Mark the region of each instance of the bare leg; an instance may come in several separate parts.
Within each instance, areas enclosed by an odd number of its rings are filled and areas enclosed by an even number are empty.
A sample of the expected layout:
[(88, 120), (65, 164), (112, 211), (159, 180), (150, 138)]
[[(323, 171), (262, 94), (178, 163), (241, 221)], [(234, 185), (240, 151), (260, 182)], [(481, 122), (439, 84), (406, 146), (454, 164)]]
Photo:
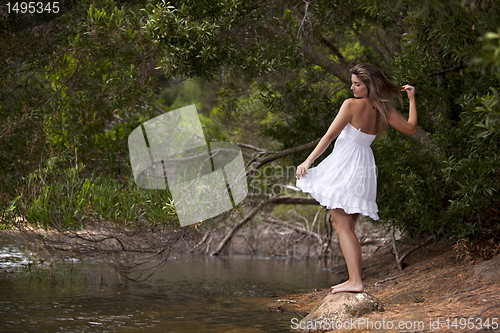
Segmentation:
[[(359, 214), (355, 214), (349, 215), (345, 213), (342, 209), (335, 209), (335, 212), (332, 208), (331, 213), (331, 214), (335, 224), (335, 216), (338, 214), (350, 216), (352, 216), (354, 220), (354, 222), (349, 224), (351, 225), (349, 226), (353, 226), (349, 229), (354, 233), (355, 229), (355, 225), (357, 221)], [(332, 289), (336, 288), (335, 289), (348, 283), (350, 281), (348, 278), (348, 280), (336, 285), (331, 287)], [(337, 224), (334, 225), (337, 231)]]
[(361, 278), (361, 268), (362, 264), (361, 255), (361, 247), (358, 239), (355, 234), (354, 229), (359, 214), (347, 214), (341, 209), (331, 209), (332, 217), (334, 221), (335, 228), (339, 237), (340, 246), (347, 265), (349, 276), (349, 280), (338, 285), (332, 287), (332, 293), (347, 291), (359, 292), (364, 291)]

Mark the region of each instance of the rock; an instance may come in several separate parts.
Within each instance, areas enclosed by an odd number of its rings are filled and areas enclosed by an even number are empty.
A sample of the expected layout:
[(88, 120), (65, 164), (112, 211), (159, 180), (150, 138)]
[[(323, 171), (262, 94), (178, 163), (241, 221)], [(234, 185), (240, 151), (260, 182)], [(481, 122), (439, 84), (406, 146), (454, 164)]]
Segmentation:
[[(324, 328), (335, 329), (335, 321), (344, 321), (354, 317), (360, 316), (380, 309), (380, 301), (375, 297), (364, 292), (360, 293), (342, 292), (334, 294), (330, 294), (323, 298), (300, 323), (300, 328), (305, 328), (304, 332), (314, 331), (315, 330)], [(328, 326), (321, 327), (321, 323)]]
[(491, 259), (478, 264), (474, 267), (473, 280), (477, 280), (481, 281), (486, 284), (492, 284), (500, 282), (500, 255), (498, 255)]
[(289, 313), (293, 313), (305, 315), (307, 312), (300, 311), (300, 309), (296, 300), (283, 299), (279, 299), (268, 305), (266, 307), (267, 311), (273, 311)]

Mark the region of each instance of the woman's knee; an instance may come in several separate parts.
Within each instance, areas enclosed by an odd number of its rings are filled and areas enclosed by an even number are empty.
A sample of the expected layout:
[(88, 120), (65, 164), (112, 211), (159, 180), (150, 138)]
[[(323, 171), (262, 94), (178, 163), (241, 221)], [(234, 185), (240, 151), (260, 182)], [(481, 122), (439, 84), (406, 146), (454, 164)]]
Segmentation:
[(334, 221), (334, 226), (337, 232), (338, 233), (342, 231), (352, 231), (353, 229), (353, 223), (351, 219), (347, 218), (339, 218), (335, 219), (334, 217), (333, 223)]
[(359, 214), (348, 214), (343, 211), (344, 210), (338, 209), (333, 209), (332, 208), (331, 213), (333, 219), (335, 230), (336, 228), (337, 233), (344, 231), (354, 232), (354, 228), (357, 218)]

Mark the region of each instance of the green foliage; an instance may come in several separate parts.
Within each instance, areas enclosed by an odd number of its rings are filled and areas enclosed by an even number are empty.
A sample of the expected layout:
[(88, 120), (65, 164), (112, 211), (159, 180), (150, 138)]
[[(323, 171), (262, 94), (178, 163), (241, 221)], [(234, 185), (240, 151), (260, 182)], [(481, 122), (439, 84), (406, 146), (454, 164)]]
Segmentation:
[[(226, 54), (220, 54), (223, 49), (221, 50), (218, 41), (221, 24), (232, 24), (231, 13), (237, 9), (238, 4), (234, 4), (230, 0), (221, 5), (219, 10), (225, 9), (229, 10), (229, 15), (223, 17), (230, 18), (224, 22), (195, 20), (199, 14), (207, 14), (196, 12), (200, 8), (207, 8), (203, 6), (193, 6), (195, 7), (183, 6), (178, 9), (166, 2), (159, 3), (155, 6), (151, 5), (147, 8), (150, 16), (148, 22), (148, 31), (156, 43), (163, 46), (166, 56), (162, 58), (161, 65), (169, 70), (170, 74), (195, 72), (198, 77), (209, 77), (213, 76), (213, 69), (218, 67), (218, 63)], [(212, 13), (221, 16), (222, 12)]]
[(500, 79), (500, 74), (499, 70), (500, 66), (500, 27), (498, 32), (487, 32), (482, 39), (483, 43), (483, 52), (482, 57), (475, 59), (477, 63), (479, 63), (488, 68), (494, 74)]
[[(261, 102), (272, 112), (276, 115), (275, 120), (262, 125), (262, 134), (271, 136), (283, 144), (282, 149), (290, 148), (313, 141), (325, 134), (339, 109), (341, 104), (347, 95), (343, 85), (339, 87), (329, 82), (328, 77), (320, 69), (316, 68), (308, 72), (298, 74), (290, 79), (284, 84), (280, 86), (268, 86), (262, 85)], [(298, 156), (293, 156), (291, 162), (297, 165), (301, 163), (310, 152), (306, 152)], [(322, 156), (319, 161), (326, 156)]]
[[(51, 159), (57, 159), (61, 178), (76, 148), (79, 153), (80, 161), (90, 170), (123, 178), (123, 163), (127, 158), (127, 138), (132, 129), (153, 115), (152, 98), (157, 83), (152, 73), (155, 53), (144, 41), (139, 7), (134, 5), (116, 6), (113, 1), (82, 1), (74, 4), (72, 11), (51, 19), (50, 29), (45, 26), (19, 32), (3, 31), (3, 37), (0, 42), (4, 60), (0, 72), (0, 97), (2, 101), (0, 112), (2, 119), (0, 141), (3, 147), (0, 162), (0, 202), (3, 209), (22, 191), (22, 177), (27, 178), (40, 167), (44, 168)], [(69, 199), (63, 203), (68, 210), (64, 218), (69, 221), (72, 207), (80, 207)], [(54, 187), (47, 186), (47, 195), (61, 186), (54, 176)]]
[[(255, 76), (272, 72), (279, 66), (285, 65), (297, 60), (297, 40), (282, 34), (280, 30), (268, 31), (271, 26), (285, 27), (294, 24), (292, 17), (285, 11), (284, 20), (274, 17), (269, 17), (269, 11), (275, 11), (280, 4), (233, 0), (217, 1), (206, 0), (201, 3), (191, 0), (151, 3), (147, 6), (148, 20), (145, 28), (154, 45), (159, 48), (164, 55), (159, 62), (167, 75), (207, 79), (213, 79), (221, 74), (221, 66), (240, 72), (244, 72), (246, 76)], [(273, 24), (266, 24), (270, 19)]]
[[(158, 86), (154, 74), (156, 52), (145, 40), (141, 22), (143, 18), (139, 5), (127, 4), (117, 7), (113, 1), (85, 1), (75, 4), (72, 13), (53, 18), (51, 30), (41, 28), (15, 33), (4, 31), (4, 37), (0, 43), (6, 61), (2, 63), (0, 96), (2, 101), (0, 112), (4, 120), (1, 124), (2, 134), (0, 138), (2, 146), (0, 199), (2, 211), (2, 228), (25, 222), (59, 230), (78, 229), (96, 222), (108, 222), (114, 225), (168, 227), (176, 223), (173, 206), (166, 191), (152, 191), (139, 189), (131, 179), (131, 170), (128, 160), (127, 138), (131, 131), (141, 123), (155, 115), (153, 107), (153, 93)], [(78, 160), (72, 154), (78, 150)]]
[(88, 178), (84, 174), (85, 165), (78, 163), (73, 167), (67, 168), (60, 180), (47, 181), (49, 176), (55, 173), (55, 169), (50, 167), (40, 172), (32, 173), (28, 178), (24, 179), (24, 192), (11, 203), (4, 220), (4, 226), (17, 217), (22, 218), (16, 223), (27, 223), (47, 229), (55, 229), (61, 231), (82, 229), (97, 222), (111, 223), (116, 227), (126, 226), (139, 229), (147, 224), (150, 228), (165, 227), (171, 227), (177, 223), (175, 208), (170, 200), (166, 191), (155, 191), (139, 189), (132, 180), (123, 183), (112, 177), (104, 175), (97, 175), (93, 171)]
[[(313, 141), (324, 134), (344, 99), (350, 97), (345, 78), (338, 79), (350, 65), (365, 61), (379, 65), (398, 84), (409, 83), (416, 86), (419, 124), (429, 135), (429, 142), (419, 147), (403, 135), (392, 130), (373, 144), (379, 170), (378, 204), (383, 222), (414, 234), (431, 233), (437, 236), (470, 236), (478, 232), (495, 232), (499, 226), (498, 195), (500, 188), (498, 151), (500, 140), (499, 82), (500, 74), (499, 6), (489, 1), (423, 1), (418, 6), (407, 0), (389, 1), (353, 0), (305, 2), (177, 0), (169, 2), (150, 1), (144, 10), (139, 4), (98, 1), (72, 2), (72, 10), (50, 18), (52, 24), (14, 32), (2, 21), (0, 88), (0, 140), (2, 147), (0, 162), (0, 201), (4, 222), (22, 217), (47, 227), (79, 228), (92, 221), (110, 221), (117, 224), (132, 224), (145, 219), (153, 224), (172, 223), (173, 206), (167, 193), (136, 189), (128, 179), (127, 135), (142, 122), (156, 115), (153, 101), (159, 89), (154, 68), (162, 69), (168, 77), (196, 78), (160, 92), (159, 100), (168, 111), (195, 102), (208, 140), (238, 141), (272, 149), (288, 148)], [(206, 90), (218, 90), (218, 101), (205, 101)], [(287, 160), (288, 164), (297, 165), (308, 155), (304, 152)], [(36, 169), (46, 170), (43, 177)], [(77, 149), (78, 161), (72, 156)]]
[[(498, 117), (496, 86), (498, 82), (495, 76), (487, 75), (478, 64), (486, 65), (492, 61), (477, 61), (492, 48), (483, 46), (488, 40), (482, 37), (495, 25), (498, 19), (493, 10), (482, 2), (477, 5), (473, 3), (458, 4), (453, 1), (424, 5), (420, 11), (409, 11), (406, 19), (410, 31), (405, 35), (403, 52), (394, 63), (394, 76), (399, 83), (409, 82), (417, 87), (417, 107), (419, 114), (419, 125), (431, 134), (429, 144), (422, 147), (408, 147), (402, 151), (403, 142), (382, 140), (374, 145), (379, 169), (379, 194), (382, 218), (404, 230), (412, 232), (430, 232), (437, 236), (468, 237), (477, 233), (497, 232), (499, 215), (495, 208), (498, 204), (495, 194), (500, 188), (500, 180), (498, 176), (499, 162), (495, 153), (498, 149), (497, 121)], [(492, 94), (482, 95), (489, 90)]]
[(411, 234), (417, 234), (422, 232), (439, 233), (434, 222), (439, 219), (442, 207), (442, 201), (439, 192), (444, 182), (437, 176), (435, 170), (439, 169), (440, 163), (436, 160), (433, 152), (425, 149), (416, 149), (413, 143), (408, 141), (402, 134), (393, 130), (374, 142), (373, 147), (378, 169), (378, 195), (377, 199), (380, 211), (379, 215), (385, 223), (407, 231)]
[(476, 107), (475, 112), (477, 113), (476, 118), (478, 118), (475, 126), (484, 129), (482, 132), (478, 133), (478, 137), (486, 137), (490, 135), (500, 135), (500, 120), (499, 95), (497, 90), (491, 87), (492, 96), (489, 92), (486, 96), (480, 98), (481, 105)]
[(175, 84), (161, 91), (159, 95), (159, 99), (163, 106), (168, 110), (173, 110), (189, 105), (193, 104), (197, 104), (197, 110), (200, 111), (202, 110), (200, 103), (203, 99), (203, 90), (204, 86), (199, 81), (191, 80), (186, 80), (179, 84)]

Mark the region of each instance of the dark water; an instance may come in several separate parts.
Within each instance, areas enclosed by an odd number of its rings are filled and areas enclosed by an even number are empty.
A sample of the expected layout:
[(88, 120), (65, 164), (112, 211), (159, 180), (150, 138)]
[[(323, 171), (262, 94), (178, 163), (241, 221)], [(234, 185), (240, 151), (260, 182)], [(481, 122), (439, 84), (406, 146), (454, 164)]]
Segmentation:
[(83, 259), (47, 260), (41, 264), (36, 264), (22, 245), (0, 238), (0, 332), (233, 332), (292, 332), (291, 320), (299, 315), (262, 311), (274, 300), (273, 296), (310, 291), (315, 288), (326, 288), (336, 281), (324, 268), (325, 264), (316, 260), (302, 260), (237, 257), (222, 258), (214, 257), (172, 257), (145, 282), (132, 282), (121, 278), (111, 266), (96, 259)]

